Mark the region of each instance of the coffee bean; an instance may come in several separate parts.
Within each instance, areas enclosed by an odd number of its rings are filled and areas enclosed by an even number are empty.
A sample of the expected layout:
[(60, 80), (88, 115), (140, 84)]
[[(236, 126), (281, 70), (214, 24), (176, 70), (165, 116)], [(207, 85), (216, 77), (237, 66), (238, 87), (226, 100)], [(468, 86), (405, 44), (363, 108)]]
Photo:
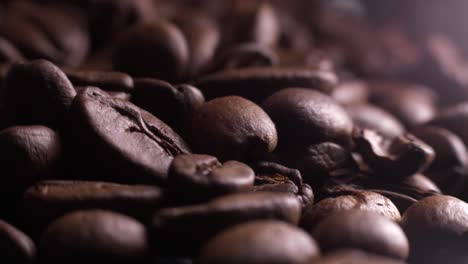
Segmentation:
[(57, 126), (63, 121), (76, 94), (73, 86), (63, 72), (53, 64), (44, 60), (38, 60), (30, 62), (13, 64), (9, 69), (5, 82), (5, 101), (7, 106), (7, 110), (14, 124), (48, 124)]
[(404, 264), (405, 262), (382, 256), (372, 254), (355, 249), (346, 249), (344, 250), (338, 250), (326, 255), (318, 260), (313, 262), (315, 264)]
[(290, 88), (279, 91), (268, 98), (263, 102), (262, 106), (272, 119), (278, 129), (279, 143), (278, 149), (300, 149), (310, 145), (326, 141), (334, 142), (345, 145), (349, 144), (353, 127), (353, 123), (347, 112), (331, 98), (326, 95), (316, 91), (297, 88)]
[(132, 218), (112, 212), (100, 210), (92, 210), (88, 211), (77, 211), (64, 216), (51, 223), (42, 236), (39, 245), (39, 258), (44, 263), (78, 263), (100, 261), (105, 261), (108, 263), (141, 263), (147, 257), (148, 251), (148, 246), (144, 226)]
[(451, 263), (463, 263), (467, 257), (465, 249), (466, 245), (466, 236), (468, 213), (468, 204), (454, 197), (440, 195), (426, 198), (411, 206), (404, 214), (401, 224), (410, 241), (411, 249), (410, 261), (414, 261), (414, 263), (441, 263), (441, 261), (448, 261)]
[(186, 39), (177, 27), (167, 22), (161, 21), (156, 21), (136, 25), (130, 29), (124, 34), (114, 50), (112, 58), (113, 65), (115, 70), (128, 73), (134, 77), (152, 77), (170, 81), (175, 81), (180, 79), (185, 73), (189, 59), (189, 52)]
[(101, 90), (94, 88), (90, 88), (79, 94), (73, 103), (71, 117), (71, 133), (75, 141), (80, 143), (74, 145), (79, 153), (78, 159), (87, 162), (100, 172), (96, 175), (98, 179), (111, 179), (118, 182), (137, 183), (153, 183), (162, 184), (166, 181), (168, 168), (174, 156), (183, 153), (188, 153), (189, 149), (183, 140), (169, 127), (157, 118), (145, 111), (140, 109), (129, 102), (113, 98)]
[(24, 60), (23, 56), (19, 50), (9, 41), (6, 39), (2, 37), (0, 37), (0, 60), (2, 63), (7, 62), (15, 62)]
[(91, 71), (66, 71), (67, 76), (74, 86), (94, 86), (109, 92), (111, 91), (120, 92), (125, 92), (129, 93), (133, 91), (134, 86), (133, 79), (128, 75), (124, 73), (118, 72)]
[(245, 191), (249, 189), (253, 185), (255, 176), (254, 171), (248, 166), (240, 162), (234, 161), (228, 161), (222, 164), (213, 156), (205, 155), (179, 155), (175, 157), (169, 169), (168, 186), (169, 192), (173, 195), (175, 200), (179, 199), (194, 202), (226, 194)]
[(299, 200), (292, 195), (279, 193), (257, 192), (258, 193), (235, 194), (224, 196), (203, 204), (181, 207), (163, 209), (156, 212), (151, 223), (151, 234), (155, 250), (164, 254), (190, 255), (195, 253), (209, 238), (224, 229), (234, 225), (254, 220), (265, 219), (278, 220), (288, 222), (294, 224), (298, 223), (301, 212), (301, 206)]
[(427, 123), (430, 125), (444, 128), (457, 135), (463, 141), (465, 145), (468, 145), (468, 131), (463, 125), (468, 118), (468, 102), (464, 102), (459, 104), (449, 107), (440, 112), (435, 118)]
[(194, 152), (211, 154), (222, 160), (239, 160), (244, 161), (261, 157), (271, 152), (276, 148), (277, 142), (277, 135), (275, 126), (268, 115), (257, 105), (250, 101), (237, 96), (229, 96), (212, 100), (206, 103), (196, 110), (189, 122), (189, 136), (186, 138), (189, 139)]
[(203, 92), (207, 99), (230, 95), (238, 95), (253, 101), (259, 103), (274, 93), (284, 88), (293, 87), (304, 87), (330, 93), (337, 82), (337, 78), (335, 74), (330, 71), (324, 71), (298, 67), (294, 68), (278, 67), (274, 68), (264, 67), (253, 67), (255, 68), (233, 69), (220, 72), (205, 76), (196, 81), (195, 85)]
[(205, 244), (201, 252), (197, 262), (202, 264), (207, 263), (213, 264), (218, 263), (244, 263), (248, 264), (259, 263), (288, 263), (295, 264), (310, 263), (311, 260), (318, 256), (320, 251), (314, 240), (303, 231), (291, 225), (277, 221), (253, 221), (230, 228), (218, 234)]
[(398, 224), (387, 218), (381, 215), (370, 212), (366, 212), (358, 210), (347, 210), (330, 216), (317, 225), (314, 229), (310, 231), (312, 235), (318, 242), (324, 252), (327, 252), (338, 249), (356, 248), (364, 251), (397, 259), (405, 260), (409, 254), (409, 244), (405, 234)]
[(0, 219), (0, 258), (8, 262), (21, 264), (25, 264), (34, 263), (36, 256), (36, 247), (33, 241), (24, 233), (8, 223)]
[(374, 130), (389, 138), (400, 136), (404, 134), (405, 130), (404, 126), (392, 115), (384, 110), (378, 107), (368, 104), (362, 104), (349, 107), (346, 109), (352, 118), (355, 124), (356, 125), (362, 128)]
[(157, 187), (142, 185), (126, 185), (104, 182), (71, 181), (55, 180), (56, 181), (45, 181), (39, 182), (27, 189), (23, 196), (24, 201), (24, 205), (27, 211), (27, 215), (34, 215), (35, 219), (34, 224), (40, 228), (44, 225), (61, 216), (72, 211), (88, 209), (101, 209), (110, 210), (124, 214), (144, 220), (152, 214), (156, 208), (161, 206), (164, 198), (162, 190)]
[(350, 81), (341, 81), (338, 85), (333, 91), (331, 95), (336, 101), (345, 106), (352, 106), (364, 104), (368, 102), (369, 96), (369, 88), (367, 83), (363, 81), (356, 81), (352, 80)]

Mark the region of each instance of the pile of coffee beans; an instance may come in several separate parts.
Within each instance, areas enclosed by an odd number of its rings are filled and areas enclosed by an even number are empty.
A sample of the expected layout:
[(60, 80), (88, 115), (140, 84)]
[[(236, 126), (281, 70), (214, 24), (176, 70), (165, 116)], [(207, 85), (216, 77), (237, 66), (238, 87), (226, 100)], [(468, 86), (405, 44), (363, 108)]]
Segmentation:
[[(306, 0), (73, 0), (11, 0), (0, 2), (0, 163), (2, 180), (0, 184), (0, 263), (37, 264), (79, 263), (142, 264), (468, 264), (468, 74), (468, 53), (458, 32), (429, 20), (426, 14), (441, 14), (431, 1)], [(455, 0), (446, 5), (458, 9), (461, 0)]]

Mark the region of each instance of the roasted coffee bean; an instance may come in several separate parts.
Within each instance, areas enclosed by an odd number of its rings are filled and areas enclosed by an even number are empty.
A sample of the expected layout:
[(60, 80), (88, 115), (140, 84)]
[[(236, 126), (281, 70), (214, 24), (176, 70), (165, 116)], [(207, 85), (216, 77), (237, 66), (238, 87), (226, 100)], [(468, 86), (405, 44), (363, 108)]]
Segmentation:
[(367, 103), (370, 95), (369, 88), (367, 83), (363, 81), (357, 81), (351, 80), (353, 81), (344, 81), (339, 84), (333, 91), (331, 95), (336, 101), (345, 106), (352, 106), (359, 105)]
[(55, 181), (44, 181), (37, 183), (26, 190), (23, 196), (24, 204), (27, 215), (33, 215), (35, 219), (33, 224), (40, 229), (46, 224), (59, 217), (67, 213), (78, 210), (91, 209), (99, 209), (110, 210), (144, 220), (150, 216), (156, 209), (162, 205), (164, 197), (162, 190), (157, 187), (142, 185), (125, 185), (103, 182), (69, 181), (53, 180)]
[(403, 231), (398, 224), (383, 216), (372, 212), (366, 212), (358, 210), (347, 210), (330, 216), (317, 225), (314, 229), (310, 231), (312, 235), (318, 242), (323, 251), (327, 252), (339, 249), (357, 248), (374, 254), (386, 256), (397, 259), (405, 260), (409, 254), (409, 245), (408, 240)]
[(316, 204), (307, 208), (302, 216), (301, 225), (307, 230), (311, 230), (318, 224), (329, 216), (342, 211), (357, 209), (364, 211), (367, 211), (382, 215), (394, 221), (398, 222), (401, 220), (401, 216), (396, 206), (387, 198), (379, 194), (370, 191), (352, 190), (345, 190), (340, 192), (332, 193), (333, 196), (323, 199)]
[(468, 145), (468, 129), (463, 125), (468, 119), (468, 102), (464, 102), (457, 105), (448, 108), (442, 111), (432, 120), (427, 124), (434, 126), (445, 128), (458, 136), (463, 141), (465, 145)]
[(73, 140), (78, 144), (73, 145), (79, 153), (78, 159), (82, 162), (89, 162), (99, 173), (93, 177), (100, 179), (111, 179), (116, 182), (139, 183), (153, 183), (162, 184), (166, 181), (168, 168), (173, 158), (179, 154), (188, 153), (189, 149), (183, 140), (167, 125), (149, 113), (137, 107), (129, 102), (113, 98), (101, 90), (94, 88), (90, 88), (79, 94), (73, 103), (71, 112), (71, 131)]
[(7, 62), (15, 62), (24, 60), (23, 56), (19, 50), (9, 41), (6, 39), (2, 37), (0, 37), (0, 62), (4, 63)]
[(378, 107), (368, 104), (360, 104), (362, 105), (357, 105), (346, 108), (346, 109), (354, 121), (355, 125), (365, 129), (369, 129), (374, 130), (378, 132), (384, 136), (389, 138), (396, 137), (400, 136), (404, 134), (405, 130), (404, 126), (392, 115), (384, 110)]
[(401, 224), (410, 241), (411, 251), (410, 259), (411, 263), (440, 263), (444, 262), (457, 263), (464, 263), (468, 257), (465, 249), (467, 241), (466, 235), (468, 227), (468, 204), (454, 197), (440, 195), (426, 198), (411, 206), (404, 214)]
[[(131, 94), (126, 92), (118, 91), (106, 91), (107, 94), (112, 97), (115, 98), (128, 101), (131, 99)], [(92, 86), (74, 86), (75, 90), (77, 93), (78, 94), (88, 89), (100, 89), (100, 88)]]
[(72, 84), (61, 70), (53, 64), (44, 60), (37, 60), (30, 62), (13, 64), (9, 69), (5, 81), (5, 101), (8, 112), (14, 124), (47, 124), (58, 126), (64, 119), (76, 94)]
[(183, 131), (184, 124), (197, 108), (201, 106), (205, 101), (203, 94), (197, 88), (190, 85), (180, 85), (174, 86), (164, 81), (150, 78), (137, 78), (135, 81), (135, 90), (132, 94), (131, 101), (140, 107), (148, 111), (178, 131)]
[(283, 264), (281, 263), (302, 264), (308, 263), (320, 254), (320, 250), (314, 240), (308, 234), (294, 226), (278, 221), (254, 221), (230, 228), (218, 234), (205, 244), (201, 252), (197, 262), (201, 264), (242, 263), (249, 264), (259, 263)]
[(372, 254), (355, 249), (347, 249), (341, 250), (334, 251), (328, 254), (316, 261), (312, 262), (314, 264), (404, 264), (405, 262), (400, 260)]
[(344, 109), (330, 97), (326, 95), (316, 91), (298, 88), (290, 88), (279, 91), (268, 98), (263, 102), (262, 106), (271, 118), (277, 127), (279, 140), (279, 149), (300, 149), (310, 145), (328, 141), (346, 145), (350, 144), (351, 136), (353, 128), (353, 123), (351, 119)]
[(98, 210), (91, 210), (89, 211), (77, 211), (64, 216), (51, 223), (43, 234), (39, 244), (39, 257), (42, 263), (80, 263), (87, 262), (104, 261), (108, 263), (142, 263), (148, 254), (148, 246), (146, 237), (145, 228), (142, 224), (129, 217), (108, 211)]
[(294, 224), (298, 223), (301, 212), (301, 204), (297, 198), (289, 194), (263, 192), (265, 193), (256, 192), (258, 193), (235, 194), (221, 197), (213, 200), (207, 203), (197, 205), (163, 209), (156, 212), (151, 223), (151, 234), (155, 250), (163, 254), (192, 255), (211, 237), (222, 230), (231, 226), (254, 220), (267, 219), (284, 221)]
[(259, 158), (271, 152), (276, 148), (277, 142), (277, 134), (275, 126), (270, 118), (259, 106), (252, 102), (243, 98), (236, 96), (229, 96), (212, 100), (206, 103), (197, 109), (189, 122), (187, 138), (195, 152), (211, 154), (222, 160), (241, 160), (241, 161)]
[(115, 70), (128, 73), (134, 77), (151, 77), (169, 81), (175, 81), (180, 79), (185, 73), (189, 60), (189, 49), (185, 37), (176, 26), (164, 21), (154, 21), (136, 25), (127, 31), (117, 44), (112, 57), (113, 66)]
[(254, 68), (234, 69), (220, 72), (205, 76), (194, 83), (204, 94), (209, 99), (230, 95), (238, 95), (258, 103), (260, 103), (269, 96), (278, 91), (284, 88), (293, 87), (303, 87), (321, 91), (326, 93), (330, 93), (337, 82), (337, 77), (332, 71), (315, 70), (307, 68), (291, 67), (278, 67), (274, 68), (264, 67), (252, 67)]
[(375, 174), (385, 178), (398, 180), (421, 172), (428, 168), (435, 157), (434, 151), (431, 147), (414, 136), (410, 134), (406, 134), (392, 139), (386, 138), (371, 130), (364, 129), (362, 130), (355, 130), (353, 136), (356, 147), (356, 151), (361, 154), (363, 159)]
[(36, 247), (33, 241), (24, 233), (8, 223), (0, 219), (0, 258), (10, 263), (27, 264), (31, 263), (35, 263), (36, 255)]
[(190, 155), (179, 155), (173, 160), (169, 169), (168, 184), (168, 190), (175, 200), (179, 199), (193, 202), (231, 193), (247, 191), (253, 185), (255, 177), (254, 171), (248, 165), (235, 161), (228, 161), (222, 164), (215, 157), (207, 155), (198, 155), (192, 154)]
[(74, 86), (94, 86), (109, 92), (125, 92), (129, 93), (133, 91), (134, 86), (133, 79), (128, 75), (124, 73), (118, 72), (92, 71), (66, 71), (67, 76)]

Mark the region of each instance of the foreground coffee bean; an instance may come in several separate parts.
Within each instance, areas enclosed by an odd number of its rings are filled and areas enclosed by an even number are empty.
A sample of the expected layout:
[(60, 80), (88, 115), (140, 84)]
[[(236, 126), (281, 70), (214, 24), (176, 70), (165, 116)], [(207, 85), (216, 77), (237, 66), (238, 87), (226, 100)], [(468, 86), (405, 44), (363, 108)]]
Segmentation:
[(12, 226), (6, 222), (0, 220), (0, 259), (13, 263), (24, 264), (34, 263), (36, 258), (36, 247), (33, 241), (29, 237), (19, 230)]
[(151, 233), (153, 248), (160, 254), (192, 255), (211, 237), (222, 230), (234, 225), (254, 220), (267, 219), (284, 221), (294, 224), (298, 223), (301, 212), (301, 205), (298, 199), (294, 195), (280, 193), (258, 192), (256, 193), (236, 194), (224, 196), (213, 200), (207, 203), (197, 205), (164, 209), (157, 211), (152, 220), (151, 225)]
[(409, 244), (405, 234), (398, 224), (383, 216), (372, 212), (368, 212), (357, 210), (348, 210), (331, 215), (316, 226), (311, 232), (312, 236), (318, 241), (320, 246), (323, 251), (327, 252), (338, 249), (357, 248), (374, 254), (386, 256), (397, 259), (405, 260), (409, 254)]
[(356, 125), (362, 128), (375, 130), (385, 136), (390, 138), (395, 137), (402, 135), (405, 131), (405, 129), (401, 123), (394, 116), (380, 108), (369, 104), (364, 104), (352, 106), (347, 108), (348, 113), (350, 114), (355, 124)]
[(78, 142), (75, 146), (79, 153), (79, 159), (93, 165), (100, 173), (94, 176), (99, 179), (110, 179), (117, 182), (136, 183), (152, 183), (161, 184), (165, 182), (167, 177), (167, 171), (172, 160), (176, 155), (189, 152), (187, 145), (173, 130), (157, 118), (129, 102), (113, 98), (101, 90), (94, 88), (89, 88), (77, 96), (72, 105), (71, 122), (71, 129), (72, 137)]
[(305, 232), (289, 224), (277, 221), (255, 221), (235, 226), (218, 234), (204, 245), (197, 262), (201, 264), (242, 263), (248, 264), (261, 263), (269, 263), (273, 264), (277, 263), (304, 264), (308, 263), (319, 255), (320, 251), (314, 240)]
[(456, 198), (448, 196), (439, 195), (426, 198), (411, 206), (404, 214), (401, 224), (410, 241), (411, 249), (410, 261), (413, 263), (441, 263), (445, 261), (452, 263), (464, 263), (468, 257), (465, 249), (467, 242), (466, 234), (468, 227), (468, 204)]
[(382, 256), (380, 256), (361, 251), (354, 249), (349, 249), (345, 250), (340, 250), (334, 251), (315, 261), (310, 263), (317, 264), (403, 264), (406, 262), (398, 260)]
[(7, 106), (7, 110), (12, 120), (13, 124), (41, 124), (59, 126), (64, 119), (76, 94), (73, 86), (63, 72), (53, 64), (44, 60), (37, 60), (32, 62), (18, 63), (11, 66), (6, 77), (5, 84), (5, 102)]
[(33, 224), (38, 228), (43, 228), (45, 224), (49, 223), (53, 220), (69, 212), (87, 209), (101, 209), (110, 210), (131, 216), (140, 219), (146, 220), (158, 207), (162, 205), (164, 197), (162, 190), (157, 187), (144, 185), (126, 185), (104, 182), (66, 181), (55, 180), (53, 181), (44, 181), (37, 183), (26, 190), (23, 196), (26, 215), (34, 215), (35, 220)]
[(193, 155), (179, 155), (175, 157), (169, 169), (168, 186), (169, 194), (176, 200), (184, 200), (190, 202), (202, 201), (210, 198), (226, 194), (245, 191), (249, 190), (251, 186), (253, 186), (255, 175), (254, 171), (247, 165), (236, 161), (228, 161), (222, 164), (213, 156), (205, 155)]
[(275, 126), (270, 118), (259, 106), (252, 102), (243, 98), (236, 96), (229, 96), (212, 100), (206, 103), (196, 110), (189, 122), (189, 134), (187, 138), (195, 152), (211, 154), (217, 157), (221, 160), (254, 160), (267, 154), (272, 152), (276, 147), (278, 138)]
[(148, 252), (148, 246), (146, 238), (145, 227), (140, 223), (129, 217), (108, 211), (98, 210), (93, 210), (89, 211), (77, 211), (64, 216), (51, 223), (42, 236), (39, 245), (39, 257), (41, 262), (55, 264), (67, 262), (75, 264), (87, 262), (104, 261), (107, 263), (142, 263), (147, 258)]
[(112, 57), (113, 66), (115, 70), (125, 72), (135, 77), (152, 77), (169, 81), (175, 81), (180, 79), (185, 72), (189, 59), (189, 52), (187, 42), (184, 36), (176, 26), (164, 21), (154, 21), (136, 25), (127, 31), (122, 38), (117, 44)]
[(106, 91), (125, 92), (129, 93), (133, 91), (134, 86), (133, 79), (128, 75), (124, 73), (108, 71), (109, 72), (101, 71), (67, 71), (66, 74), (69, 79), (73, 84), (75, 86), (93, 86), (97, 87)]
[(353, 123), (351, 119), (344, 109), (330, 97), (322, 93), (312, 90), (296, 88), (288, 88), (280, 91), (272, 95), (263, 102), (262, 106), (274, 122), (278, 130), (280, 149), (290, 149), (303, 148), (309, 145), (326, 141), (334, 142), (346, 145), (350, 144), (351, 135), (353, 127)]

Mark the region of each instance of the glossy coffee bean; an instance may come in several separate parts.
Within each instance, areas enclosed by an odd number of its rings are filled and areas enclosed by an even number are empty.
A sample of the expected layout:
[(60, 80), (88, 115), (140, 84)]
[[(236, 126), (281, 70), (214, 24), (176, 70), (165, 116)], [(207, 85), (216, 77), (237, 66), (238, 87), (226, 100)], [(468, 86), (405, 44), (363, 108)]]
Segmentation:
[[(301, 212), (301, 205), (298, 199), (294, 196), (289, 194), (262, 192), (255, 193), (237, 194), (224, 196), (213, 200), (207, 203), (197, 205), (163, 209), (156, 212), (151, 223), (151, 234), (154, 248), (163, 254), (189, 255), (193, 254), (211, 237), (222, 230), (235, 225), (254, 220), (267, 219), (284, 221), (294, 224), (298, 223)], [(185, 238), (190, 236), (190, 240)]]
[(23, 195), (24, 205), (26, 209), (27, 215), (33, 215), (35, 220), (33, 224), (39, 227), (69, 212), (87, 209), (99, 209), (110, 210), (141, 219), (149, 217), (157, 208), (161, 206), (164, 198), (162, 190), (157, 187), (144, 185), (126, 185), (104, 182), (68, 181), (54, 180), (39, 182), (27, 189)]
[(271, 152), (276, 148), (277, 142), (277, 134), (275, 126), (270, 118), (259, 106), (252, 102), (243, 98), (236, 96), (228, 96), (209, 101), (196, 110), (189, 123), (189, 129), (187, 138), (195, 152), (211, 154), (222, 160), (247, 160), (261, 157)]
[(316, 264), (403, 264), (406, 262), (399, 260), (393, 259), (388, 257), (372, 254), (358, 250), (354, 249), (347, 249), (341, 250), (334, 251), (315, 261), (311, 263)]
[(260, 103), (269, 96), (282, 89), (290, 87), (303, 87), (330, 93), (333, 89), (337, 82), (337, 77), (333, 72), (329, 71), (317, 70), (301, 67), (278, 67), (274, 68), (266, 67), (252, 67), (254, 68), (235, 69), (223, 71), (205, 76), (196, 81), (195, 85), (203, 92), (207, 99), (211, 99), (217, 97), (232, 95), (238, 95), (255, 102)]
[(416, 263), (439, 263), (442, 261), (448, 261), (451, 263), (463, 263), (468, 258), (465, 250), (467, 241), (466, 235), (468, 214), (468, 204), (454, 197), (439, 195), (426, 198), (411, 206), (404, 214), (401, 224), (409, 239), (411, 247), (411, 253), (410, 260)]
[(277, 221), (253, 221), (230, 228), (218, 234), (205, 244), (196, 263), (204, 264), (229, 263), (244, 263), (248, 264), (259, 263), (269, 263), (273, 264), (278, 263), (304, 264), (308, 263), (319, 255), (320, 251), (315, 241), (305, 232), (289, 224)]
[(330, 216), (317, 225), (311, 232), (312, 236), (316, 239), (324, 252), (328, 252), (338, 249), (356, 248), (364, 251), (397, 259), (405, 260), (409, 254), (409, 245), (408, 240), (403, 231), (398, 224), (387, 218), (381, 215), (370, 212), (366, 212), (358, 210), (350, 210), (337, 213)]
[(128, 73), (134, 77), (151, 77), (169, 81), (175, 81), (181, 78), (185, 73), (189, 59), (189, 52), (187, 42), (184, 36), (177, 27), (167, 22), (161, 21), (154, 21), (136, 25), (130, 29), (124, 34), (114, 50), (112, 58), (113, 66), (115, 70)]
[(66, 71), (67, 76), (74, 86), (92, 86), (97, 87), (106, 91), (125, 92), (129, 93), (133, 91), (134, 86), (133, 79), (128, 75), (124, 73), (118, 72), (94, 71)]
[(280, 149), (290, 149), (303, 148), (309, 145), (327, 141), (333, 142), (345, 145), (349, 144), (353, 127), (353, 123), (351, 119), (344, 109), (330, 97), (322, 93), (316, 91), (298, 88), (289, 88), (280, 91), (272, 95), (263, 102), (262, 106), (274, 122), (278, 130)]
[(346, 109), (352, 118), (356, 126), (358, 126), (362, 128), (371, 129), (376, 131), (387, 137), (396, 137), (402, 135), (405, 131), (404, 126), (394, 116), (382, 109), (378, 107), (368, 104), (362, 104), (349, 107)]
[(90, 88), (79, 94), (73, 103), (71, 117), (71, 131), (74, 142), (80, 142), (74, 145), (79, 154), (78, 159), (93, 165), (100, 173), (95, 174), (99, 180), (103, 178), (118, 182), (141, 183), (154, 183), (161, 184), (165, 182), (167, 177), (167, 171), (172, 160), (176, 155), (189, 152), (187, 145), (170, 127), (149, 113), (137, 107), (129, 102), (113, 98), (101, 90), (94, 88)]
[(88, 211), (77, 211), (64, 216), (51, 223), (42, 236), (39, 245), (39, 257), (42, 262), (47, 263), (77, 263), (103, 261), (110, 263), (140, 263), (144, 260), (148, 253), (148, 246), (145, 231), (145, 227), (140, 223), (129, 217), (108, 211), (98, 210), (92, 210)]
[(36, 247), (33, 241), (24, 233), (8, 223), (0, 219), (0, 258), (8, 262), (21, 264), (25, 264), (34, 263), (36, 256)]
[(10, 67), (5, 80), (5, 101), (7, 106), (7, 110), (14, 124), (44, 124), (58, 126), (64, 119), (76, 94), (73, 86), (64, 73), (56, 66), (50, 62), (43, 60), (37, 60), (35, 61), (15, 64)]
[(179, 155), (173, 160), (169, 169), (168, 182), (168, 189), (170, 193), (176, 200), (181, 199), (193, 202), (231, 193), (247, 191), (253, 186), (255, 175), (254, 171), (248, 165), (235, 161), (228, 161), (222, 164), (214, 156), (204, 155)]
[(346, 191), (334, 193), (332, 197), (325, 198), (314, 205), (306, 208), (301, 220), (301, 226), (308, 230), (312, 230), (315, 226), (328, 217), (338, 212), (356, 209), (367, 211), (381, 215), (398, 223), (401, 219), (401, 216), (396, 206), (392, 202), (391, 200), (379, 194), (368, 191), (352, 190)]

